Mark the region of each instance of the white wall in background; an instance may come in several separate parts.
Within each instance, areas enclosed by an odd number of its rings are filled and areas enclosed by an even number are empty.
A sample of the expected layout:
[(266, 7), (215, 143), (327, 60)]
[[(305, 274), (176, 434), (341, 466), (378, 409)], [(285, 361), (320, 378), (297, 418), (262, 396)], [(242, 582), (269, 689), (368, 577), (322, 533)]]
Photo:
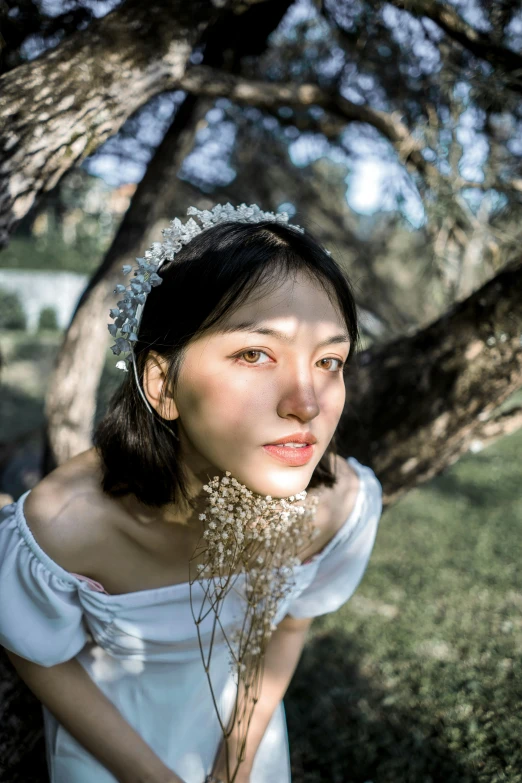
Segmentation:
[(68, 326), (78, 300), (88, 281), (88, 276), (72, 272), (19, 269), (0, 269), (0, 289), (5, 291), (18, 293), (27, 318), (27, 331), (37, 331), (40, 312), (44, 307), (53, 307), (56, 312), (59, 328), (63, 329)]

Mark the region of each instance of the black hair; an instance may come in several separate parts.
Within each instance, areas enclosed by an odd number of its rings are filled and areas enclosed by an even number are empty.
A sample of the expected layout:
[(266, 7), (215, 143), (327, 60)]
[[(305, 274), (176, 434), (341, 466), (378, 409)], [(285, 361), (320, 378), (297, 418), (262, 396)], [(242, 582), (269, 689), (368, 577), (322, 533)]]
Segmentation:
[[(344, 319), (350, 340), (350, 349), (344, 372), (360, 341), (356, 305), (349, 277), (313, 236), (286, 224), (263, 221), (256, 224), (224, 222), (204, 230), (161, 266), (159, 272), (163, 282), (148, 294), (134, 348), (139, 379), (141, 384), (149, 351), (153, 350), (166, 360), (166, 383), (161, 390), (175, 390), (185, 351), (190, 340), (219, 325), (222, 319), (244, 303), (253, 289), (273, 290), (292, 273), (304, 271), (319, 282)], [(93, 440), (101, 459), (103, 491), (113, 497), (132, 493), (144, 504), (156, 507), (183, 499), (190, 503), (180, 452), (180, 442), (167, 431), (177, 434), (177, 422), (162, 419), (156, 411), (150, 412), (139, 393), (131, 366), (121, 385), (112, 396), (105, 414), (96, 427)], [(336, 480), (332, 467), (336, 449), (335, 434), (313, 473), (308, 487), (333, 486)]]

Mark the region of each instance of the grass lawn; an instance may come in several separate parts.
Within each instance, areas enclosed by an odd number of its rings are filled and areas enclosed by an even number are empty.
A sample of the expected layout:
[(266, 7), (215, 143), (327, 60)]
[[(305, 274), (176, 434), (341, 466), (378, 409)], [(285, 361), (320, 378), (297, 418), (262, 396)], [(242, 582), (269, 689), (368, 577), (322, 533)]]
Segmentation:
[[(479, 453), (469, 454), (431, 482), (411, 492), (383, 515), (371, 563), (354, 597), (336, 613), (317, 618), (285, 701), (290, 739), (294, 783), (522, 783), (522, 717), (519, 709), (522, 695), (522, 579), (517, 565), (521, 562), (522, 484), (520, 477), (522, 430)], [(42, 338), (2, 333), (0, 345), (7, 362), (4, 370), (0, 429), (5, 440), (41, 422), (46, 382), (60, 336), (49, 334)], [(97, 410), (102, 410), (110, 392), (122, 378), (109, 351)]]

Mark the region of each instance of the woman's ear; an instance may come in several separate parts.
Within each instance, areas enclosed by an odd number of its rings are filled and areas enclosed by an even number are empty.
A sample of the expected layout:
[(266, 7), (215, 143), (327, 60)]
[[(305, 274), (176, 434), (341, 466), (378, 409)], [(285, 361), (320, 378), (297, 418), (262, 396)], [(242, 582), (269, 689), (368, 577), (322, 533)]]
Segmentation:
[(162, 418), (173, 421), (179, 417), (179, 413), (173, 397), (166, 388), (163, 402), (161, 399), (161, 395), (163, 388), (166, 383), (166, 376), (167, 360), (155, 351), (150, 351), (147, 358), (143, 376), (143, 390), (150, 404), (158, 413)]

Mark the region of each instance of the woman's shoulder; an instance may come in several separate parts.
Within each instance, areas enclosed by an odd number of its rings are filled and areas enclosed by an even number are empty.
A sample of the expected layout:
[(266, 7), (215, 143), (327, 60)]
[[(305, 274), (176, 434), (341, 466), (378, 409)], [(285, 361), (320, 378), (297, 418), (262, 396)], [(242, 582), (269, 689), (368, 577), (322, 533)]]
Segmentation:
[(96, 556), (108, 533), (107, 520), (114, 518), (114, 509), (110, 515), (108, 507), (113, 501), (105, 497), (101, 488), (98, 464), (91, 448), (65, 462), (46, 476), (30, 491), (25, 499), (23, 508), (25, 521), (33, 536), (41, 548), (64, 569), (78, 573), (89, 570), (96, 560)]
[(322, 550), (339, 530), (350, 516), (357, 500), (361, 478), (353, 466), (344, 458), (338, 455), (331, 455), (331, 468), (336, 477), (336, 483), (331, 487), (321, 487), (310, 490), (310, 494), (317, 494), (319, 498), (319, 504), (315, 524), (321, 533), (310, 547), (303, 554), (303, 558), (309, 558)]

